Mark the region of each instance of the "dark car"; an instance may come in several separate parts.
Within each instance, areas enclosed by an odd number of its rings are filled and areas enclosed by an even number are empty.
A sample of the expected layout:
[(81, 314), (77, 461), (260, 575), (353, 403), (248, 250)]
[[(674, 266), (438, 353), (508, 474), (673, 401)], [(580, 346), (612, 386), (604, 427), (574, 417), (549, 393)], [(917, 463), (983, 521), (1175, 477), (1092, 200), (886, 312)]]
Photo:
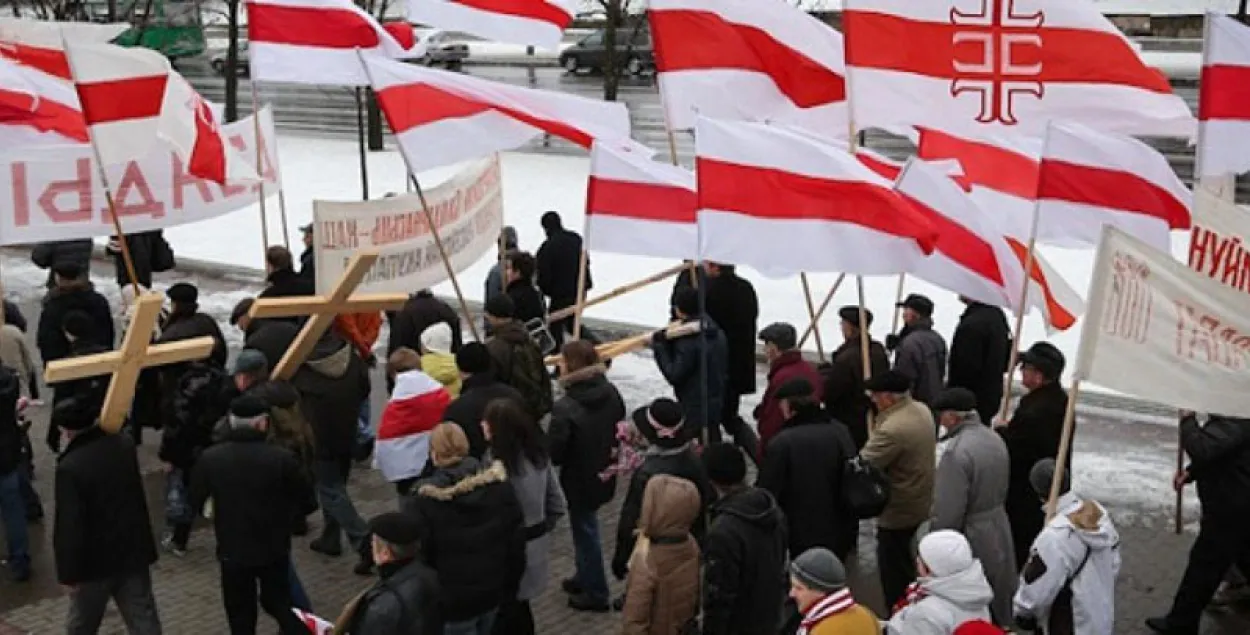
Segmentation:
[[(617, 30), (616, 55), (625, 74), (638, 75), (655, 68), (654, 55), (650, 33), (644, 29), (621, 28)], [(585, 69), (595, 72), (602, 72), (605, 66), (607, 49), (604, 43), (605, 32), (601, 30), (589, 35), (564, 50), (559, 57), (559, 63), (567, 72), (572, 73)]]
[(464, 39), (455, 37), (452, 33), (440, 30), (433, 30), (421, 35), (417, 48), (422, 54), (410, 61), (428, 66), (442, 66), (450, 70), (458, 70), (469, 56), (469, 48)]

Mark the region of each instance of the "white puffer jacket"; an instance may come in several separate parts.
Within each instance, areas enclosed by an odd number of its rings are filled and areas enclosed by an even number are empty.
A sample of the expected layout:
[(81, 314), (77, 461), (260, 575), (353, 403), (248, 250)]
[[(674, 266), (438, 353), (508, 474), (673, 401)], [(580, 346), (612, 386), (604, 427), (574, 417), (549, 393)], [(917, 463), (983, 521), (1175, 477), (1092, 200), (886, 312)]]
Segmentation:
[(922, 578), (918, 580), (922, 598), (898, 611), (885, 626), (885, 634), (890, 635), (949, 635), (960, 625), (968, 621), (980, 619), (990, 620), (989, 606), (993, 599), (993, 592), (986, 578), (980, 561), (974, 560), (972, 566), (954, 574), (939, 578)]

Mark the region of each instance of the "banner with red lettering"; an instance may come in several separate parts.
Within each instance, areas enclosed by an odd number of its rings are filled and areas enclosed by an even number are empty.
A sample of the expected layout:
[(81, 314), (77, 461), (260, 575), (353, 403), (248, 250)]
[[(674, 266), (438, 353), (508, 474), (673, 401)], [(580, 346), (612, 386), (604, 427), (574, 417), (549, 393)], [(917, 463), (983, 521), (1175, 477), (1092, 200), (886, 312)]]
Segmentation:
[[(115, 233), (90, 145), (83, 144), (22, 149), (0, 153), (0, 245), (27, 244), (38, 242), (108, 236)], [(188, 175), (185, 164), (170, 149), (162, 149), (143, 159), (107, 168), (108, 175), (122, 229), (128, 233), (167, 228), (213, 218), (257, 203), (261, 184), (224, 186)], [(262, 137), (260, 141), (266, 196), (277, 194), (280, 180), (276, 165), (276, 136), (270, 107), (260, 110)], [(251, 117), (223, 126), (223, 136), (252, 163), (257, 159), (255, 125)]]
[(1250, 210), (1236, 205), (1209, 192), (1204, 187), (1195, 187), (1194, 192), (1194, 202), (1191, 239), (1188, 258), (1190, 268), (1242, 292), (1250, 295), (1250, 215)]
[(1143, 399), (1183, 409), (1250, 417), (1250, 391), (1246, 390), (1247, 372), (1250, 368), (1250, 300), (1246, 293), (1187, 267), (1167, 254), (1108, 225), (1104, 230), (1092, 278), (1088, 306), (1074, 377)]
[[(381, 255), (359, 287), (358, 293), (412, 293), (448, 280), (449, 276), (419, 199), (415, 194), (362, 202), (336, 202), (314, 201), (313, 208), (317, 287), (319, 293), (327, 293), (344, 272), (352, 256), (360, 249), (377, 249)], [(503, 222), (503, 200), (500, 159), (496, 154), (473, 162), (444, 183), (425, 191), (425, 197), (453, 271), (460, 272), (471, 266), (496, 246)]]

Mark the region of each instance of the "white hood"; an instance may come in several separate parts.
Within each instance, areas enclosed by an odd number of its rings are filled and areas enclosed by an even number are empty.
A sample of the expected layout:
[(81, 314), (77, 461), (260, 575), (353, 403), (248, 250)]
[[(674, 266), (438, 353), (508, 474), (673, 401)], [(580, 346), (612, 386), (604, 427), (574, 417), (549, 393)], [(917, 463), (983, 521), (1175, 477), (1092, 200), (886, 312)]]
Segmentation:
[(920, 578), (919, 582), (922, 589), (929, 595), (939, 597), (965, 610), (977, 610), (986, 608), (993, 599), (993, 591), (987, 581), (980, 560), (974, 560), (972, 566), (954, 574), (939, 578)]

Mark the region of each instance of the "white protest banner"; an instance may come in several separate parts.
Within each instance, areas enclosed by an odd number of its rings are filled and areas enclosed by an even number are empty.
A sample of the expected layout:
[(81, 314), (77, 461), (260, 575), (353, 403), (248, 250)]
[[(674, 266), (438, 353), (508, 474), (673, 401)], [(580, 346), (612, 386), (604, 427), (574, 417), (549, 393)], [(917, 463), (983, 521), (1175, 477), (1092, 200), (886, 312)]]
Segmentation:
[(1190, 268), (1244, 293), (1250, 294), (1250, 210), (1238, 206), (1199, 187), (1194, 190), (1195, 201), (1192, 219), (1192, 231), (1188, 257)]
[[(345, 270), (352, 256), (360, 249), (377, 249), (381, 255), (357, 289), (358, 293), (412, 293), (450, 279), (417, 195), (405, 195), (365, 202), (337, 202), (315, 201), (313, 206), (317, 291), (324, 295)], [(469, 164), (449, 180), (424, 192), (435, 224), (454, 272), (463, 271), (496, 246), (503, 219), (501, 167), (498, 154)]]
[[(7, 245), (108, 236), (115, 233), (90, 145), (84, 144), (21, 149), (0, 154), (0, 244)], [(107, 168), (121, 228), (128, 233), (160, 229), (213, 218), (257, 203), (260, 184), (223, 186), (188, 175), (182, 161), (168, 148), (143, 159)], [(276, 135), (270, 107), (260, 110), (262, 134), (261, 143), (266, 196), (276, 194), (280, 180), (276, 167)], [(251, 161), (255, 161), (257, 144), (254, 122), (251, 117), (223, 126), (224, 136)]]
[(1092, 277), (1088, 312), (1081, 340), (1075, 377), (1124, 393), (1177, 408), (1239, 416), (1250, 416), (1250, 391), (1246, 391), (1247, 373), (1250, 368), (1250, 302), (1245, 293), (1190, 269), (1164, 252), (1109, 226), (1104, 231)]

